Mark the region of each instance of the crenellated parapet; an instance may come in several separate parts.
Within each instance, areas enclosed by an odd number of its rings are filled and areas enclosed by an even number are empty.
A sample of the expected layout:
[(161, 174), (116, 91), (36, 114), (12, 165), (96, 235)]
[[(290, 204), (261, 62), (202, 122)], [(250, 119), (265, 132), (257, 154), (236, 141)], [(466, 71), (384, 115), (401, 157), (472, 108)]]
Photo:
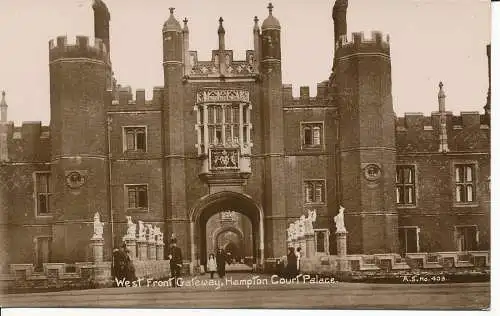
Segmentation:
[(234, 60), (232, 50), (213, 50), (211, 60), (207, 61), (202, 61), (198, 60), (198, 51), (188, 51), (190, 69), (187, 73), (187, 76), (191, 78), (202, 77), (219, 77), (222, 75), (228, 77), (243, 77), (254, 76), (258, 73), (258, 69), (255, 51), (251, 50), (247, 50), (245, 60)]
[(60, 36), (53, 40), (49, 40), (49, 60), (52, 62), (56, 61), (60, 59), (85, 58), (97, 60), (107, 63), (109, 63), (109, 57), (106, 46), (102, 40), (98, 38), (90, 38), (86, 36), (78, 36), (71, 38), (69, 43), (67, 36)]
[(154, 87), (152, 99), (146, 99), (146, 89), (136, 89), (135, 94), (135, 99), (131, 87), (120, 87), (117, 92), (116, 96), (110, 96), (110, 100), (108, 100), (107, 105), (109, 109), (114, 110), (121, 108), (144, 108), (161, 107), (163, 103), (163, 87)]
[(317, 84), (316, 91), (316, 97), (310, 97), (310, 90), (311, 90), (309, 86), (303, 86), (299, 87), (299, 97), (293, 97), (293, 86), (290, 84), (282, 84), (282, 89), (283, 107), (296, 106), (325, 106), (329, 104), (329, 98), (328, 81), (324, 81)]
[(7, 162), (46, 162), (50, 160), (50, 126), (43, 126), (40, 121), (24, 121), (21, 126), (15, 126), (13, 122), (8, 122), (4, 124), (7, 136), (8, 156)]
[(339, 41), (336, 48), (336, 58), (342, 58), (353, 54), (362, 53), (377, 53), (386, 55), (390, 56), (390, 44), (389, 35), (384, 36), (383, 32), (377, 31), (371, 31), (371, 38), (366, 38), (364, 32), (356, 32), (352, 33), (352, 40), (348, 42), (346, 41)]
[[(436, 111), (427, 116), (420, 112), (410, 113), (405, 113), (403, 117), (396, 118), (396, 141), (398, 153), (421, 152), (439, 152), (441, 113)], [(490, 129), (488, 125), (484, 123), (485, 116), (477, 112), (461, 112), (460, 115), (455, 115), (448, 110), (445, 114), (446, 129), (449, 149), (450, 152), (456, 151), (460, 152), (465, 151), (488, 151), (490, 144)]]

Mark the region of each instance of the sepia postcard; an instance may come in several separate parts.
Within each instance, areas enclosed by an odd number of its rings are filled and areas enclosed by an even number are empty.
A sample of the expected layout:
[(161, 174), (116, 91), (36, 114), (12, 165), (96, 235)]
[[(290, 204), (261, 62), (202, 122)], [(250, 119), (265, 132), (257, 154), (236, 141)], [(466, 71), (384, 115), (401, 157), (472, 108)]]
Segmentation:
[(0, 66), (0, 307), (144, 308), (470, 310), (490, 310), (491, 234), (491, 6), (488, 0), (316, 0), (203, 1), (199, 0), (2, 0)]

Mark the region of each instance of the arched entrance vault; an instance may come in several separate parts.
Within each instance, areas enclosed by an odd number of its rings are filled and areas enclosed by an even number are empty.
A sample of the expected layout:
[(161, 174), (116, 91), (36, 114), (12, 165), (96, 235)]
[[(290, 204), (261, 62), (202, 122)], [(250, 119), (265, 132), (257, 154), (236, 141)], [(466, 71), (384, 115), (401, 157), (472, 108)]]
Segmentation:
[(228, 227), (220, 227), (216, 229), (213, 233), (213, 237), (212, 242), (213, 240), (213, 247), (211, 248), (215, 249), (217, 241), (220, 235), (227, 232), (232, 232), (236, 234), (240, 240), (244, 241), (244, 234), (242, 230), (236, 227), (230, 226)]
[(264, 261), (264, 219), (262, 207), (248, 195), (241, 193), (229, 191), (223, 191), (208, 195), (199, 199), (192, 209), (189, 211), (190, 227), (191, 251), (191, 260), (193, 266), (198, 266), (206, 261), (206, 240), (205, 236), (206, 224), (209, 218), (223, 210), (231, 210), (242, 214), (248, 217), (252, 224), (253, 250), (255, 262), (263, 267)]

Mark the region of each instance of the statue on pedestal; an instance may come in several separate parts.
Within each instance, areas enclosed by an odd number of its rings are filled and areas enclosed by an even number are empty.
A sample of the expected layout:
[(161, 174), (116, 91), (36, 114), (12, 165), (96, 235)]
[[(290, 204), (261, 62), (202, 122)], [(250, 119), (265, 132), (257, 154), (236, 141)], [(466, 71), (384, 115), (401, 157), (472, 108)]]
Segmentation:
[(135, 240), (136, 238), (136, 224), (132, 222), (132, 217), (130, 216), (126, 216), (127, 220), (127, 232), (125, 236), (124, 235), (124, 239)]
[(313, 224), (316, 220), (316, 215), (317, 217), (316, 210), (310, 211), (312, 210), (308, 210), (308, 215), (306, 219), (305, 220), (305, 232), (307, 235), (311, 235), (315, 233), (314, 232)]
[(146, 224), (147, 232), (147, 241), (150, 242), (154, 242), (155, 238), (155, 237), (152, 224)]
[(92, 239), (103, 239), (103, 230), (104, 222), (103, 224), (100, 220), (100, 215), (97, 211), (94, 216), (94, 224), (93, 222), (94, 233), (92, 237)]
[(334, 219), (336, 226), (336, 233), (347, 233), (347, 232), (344, 221), (344, 210), (345, 210), (341, 205), (339, 211), (339, 212), (334, 218)]
[(293, 239), (293, 233), (294, 225), (295, 224), (291, 223), (289, 224), (289, 228), (287, 228), (287, 242), (291, 242)]
[(163, 233), (160, 231), (159, 231), (157, 240), (157, 244), (160, 245), (164, 245), (163, 237)]
[(146, 241), (146, 230), (143, 222), (139, 220), (138, 223), (139, 228), (138, 229), (138, 240), (141, 241)]

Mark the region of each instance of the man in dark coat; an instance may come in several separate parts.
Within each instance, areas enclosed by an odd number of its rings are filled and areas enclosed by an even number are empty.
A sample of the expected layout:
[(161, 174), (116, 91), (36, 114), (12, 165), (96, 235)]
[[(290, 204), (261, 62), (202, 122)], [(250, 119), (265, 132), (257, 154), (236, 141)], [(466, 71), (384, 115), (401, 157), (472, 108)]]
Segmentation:
[(226, 272), (225, 269), (225, 265), (227, 261), (227, 257), (225, 253), (222, 249), (219, 248), (216, 255), (217, 272), (220, 278), (224, 277)]
[(126, 245), (121, 245), (119, 249), (114, 248), (113, 253), (113, 276), (119, 280), (121, 280), (127, 276), (127, 259), (126, 261), (127, 256), (125, 251), (126, 249)]
[(172, 287), (177, 287), (178, 285), (178, 278), (180, 277), (182, 265), (182, 255), (181, 250), (176, 244), (176, 240), (174, 237), (170, 242), (170, 250), (168, 258), (170, 259), (170, 263), (171, 277), (173, 278), (172, 283)]

